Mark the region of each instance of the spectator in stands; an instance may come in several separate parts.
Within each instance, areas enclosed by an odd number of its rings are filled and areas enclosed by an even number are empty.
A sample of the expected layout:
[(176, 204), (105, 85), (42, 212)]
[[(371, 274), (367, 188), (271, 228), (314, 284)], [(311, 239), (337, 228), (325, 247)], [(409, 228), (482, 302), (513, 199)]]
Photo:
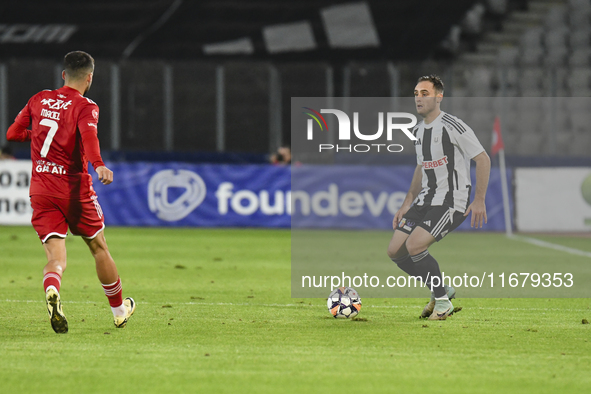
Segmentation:
[(0, 160), (10, 160), (15, 159), (11, 148), (7, 145), (0, 148)]
[(276, 153), (271, 154), (270, 159), (271, 164), (278, 165), (290, 165), (291, 163), (291, 150), (289, 146), (285, 145), (280, 147), (279, 147), (276, 152)]

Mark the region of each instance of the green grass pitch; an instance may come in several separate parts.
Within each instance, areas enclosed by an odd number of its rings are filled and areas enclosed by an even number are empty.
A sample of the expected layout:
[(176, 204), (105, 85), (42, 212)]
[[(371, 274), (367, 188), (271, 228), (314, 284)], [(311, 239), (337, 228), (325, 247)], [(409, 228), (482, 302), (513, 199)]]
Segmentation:
[[(290, 299), (290, 232), (285, 230), (227, 229), (158, 229), (108, 228), (105, 233), (123, 281), (124, 296), (133, 296), (139, 306), (125, 329), (116, 329), (85, 244), (77, 237), (67, 237), (68, 265), (61, 292), (71, 332), (59, 336), (51, 330), (44, 303), (41, 283), (45, 254), (31, 227), (0, 227), (0, 393), (328, 393), (345, 391), (351, 393), (576, 393), (591, 392), (591, 325), (582, 324), (583, 319), (591, 320), (590, 299), (461, 299), (453, 302), (464, 309), (444, 322), (428, 322), (417, 319), (427, 299), (364, 299), (359, 321), (335, 320), (328, 315), (325, 299)], [(524, 258), (541, 253), (560, 262), (565, 253), (505, 239), (498, 234), (455, 234), (436, 246), (438, 255), (447, 256), (462, 237), (477, 237), (493, 251), (505, 250), (507, 254), (518, 253)], [(591, 252), (589, 238), (539, 238)], [(375, 232), (376, 242), (384, 251), (391, 233)], [(480, 258), (487, 258), (487, 250), (478, 250)]]

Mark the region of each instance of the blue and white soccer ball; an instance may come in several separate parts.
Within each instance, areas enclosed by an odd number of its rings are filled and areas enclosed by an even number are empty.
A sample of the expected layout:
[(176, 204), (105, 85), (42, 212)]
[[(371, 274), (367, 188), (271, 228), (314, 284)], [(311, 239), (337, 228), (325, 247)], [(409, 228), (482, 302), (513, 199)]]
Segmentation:
[(327, 308), (334, 318), (352, 318), (358, 315), (362, 305), (360, 297), (356, 290), (350, 287), (340, 287), (331, 292), (327, 300)]

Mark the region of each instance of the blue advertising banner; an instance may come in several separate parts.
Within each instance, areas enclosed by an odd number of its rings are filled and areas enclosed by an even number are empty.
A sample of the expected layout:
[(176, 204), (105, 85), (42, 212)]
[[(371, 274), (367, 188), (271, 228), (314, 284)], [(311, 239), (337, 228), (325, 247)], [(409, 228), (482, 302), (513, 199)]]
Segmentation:
[[(283, 167), (264, 165), (228, 165), (138, 162), (134, 163), (108, 163), (114, 173), (114, 182), (106, 186), (94, 179), (94, 183), (107, 225), (126, 226), (185, 226), (208, 227), (277, 227), (373, 229), (391, 229), (393, 216), (403, 202), (414, 172), (414, 166), (305, 166)], [(487, 197), (488, 224), (485, 230), (494, 231), (504, 230), (503, 211), (499, 169), (492, 169)], [(468, 219), (458, 229), (470, 229)], [(509, 184), (512, 179), (512, 172), (508, 170)]]
[(125, 226), (182, 226), (215, 227), (233, 226), (240, 227), (290, 227), (290, 217), (287, 212), (287, 195), (290, 189), (290, 168), (265, 165), (194, 165), (182, 163), (108, 163), (109, 168), (114, 171), (114, 183), (104, 186), (95, 178), (93, 182), (108, 225)]
[[(292, 172), (292, 186), (293, 190), (291, 195), (293, 212), (292, 228), (334, 228), (357, 229), (392, 229), (393, 216), (403, 203), (414, 173), (415, 166), (311, 166), (293, 167)], [(488, 223), (484, 228), (488, 231), (505, 231), (500, 171), (496, 168), (492, 168), (486, 200)], [(457, 230), (470, 230), (470, 215)], [(509, 195), (512, 196), (511, 184), (512, 180), (512, 171), (508, 170)], [(513, 213), (513, 200), (510, 196), (510, 206)], [(471, 177), (475, 180), (475, 171), (473, 167)], [(470, 200), (474, 198), (474, 189)]]

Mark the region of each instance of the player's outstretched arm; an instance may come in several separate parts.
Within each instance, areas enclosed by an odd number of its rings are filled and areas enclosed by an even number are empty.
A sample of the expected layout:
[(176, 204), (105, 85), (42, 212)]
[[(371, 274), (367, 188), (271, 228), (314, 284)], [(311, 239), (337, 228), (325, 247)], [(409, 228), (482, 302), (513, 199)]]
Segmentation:
[(107, 185), (113, 182), (113, 172), (106, 167), (104, 166), (100, 166), (95, 169), (98, 176), (99, 181), (104, 184)]
[(396, 213), (393, 220), (393, 228), (396, 229), (400, 221), (406, 213), (411, 207), (413, 202), (421, 190), (422, 180), (422, 169), (421, 165), (417, 165), (415, 169), (409, 190), (401, 207)]
[(20, 142), (31, 141), (31, 131), (19, 124), (15, 122), (9, 128), (7, 132), (7, 140), (12, 141), (16, 141)]
[(465, 217), (472, 211), (471, 222), (471, 227), (482, 228), (483, 224), (487, 223), (487, 219), (485, 201), (485, 197), (489, 181), (491, 162), (490, 164), (490, 159), (487, 153), (483, 151), (472, 159), (476, 164), (476, 187), (474, 200), (468, 207), (464, 215)]

